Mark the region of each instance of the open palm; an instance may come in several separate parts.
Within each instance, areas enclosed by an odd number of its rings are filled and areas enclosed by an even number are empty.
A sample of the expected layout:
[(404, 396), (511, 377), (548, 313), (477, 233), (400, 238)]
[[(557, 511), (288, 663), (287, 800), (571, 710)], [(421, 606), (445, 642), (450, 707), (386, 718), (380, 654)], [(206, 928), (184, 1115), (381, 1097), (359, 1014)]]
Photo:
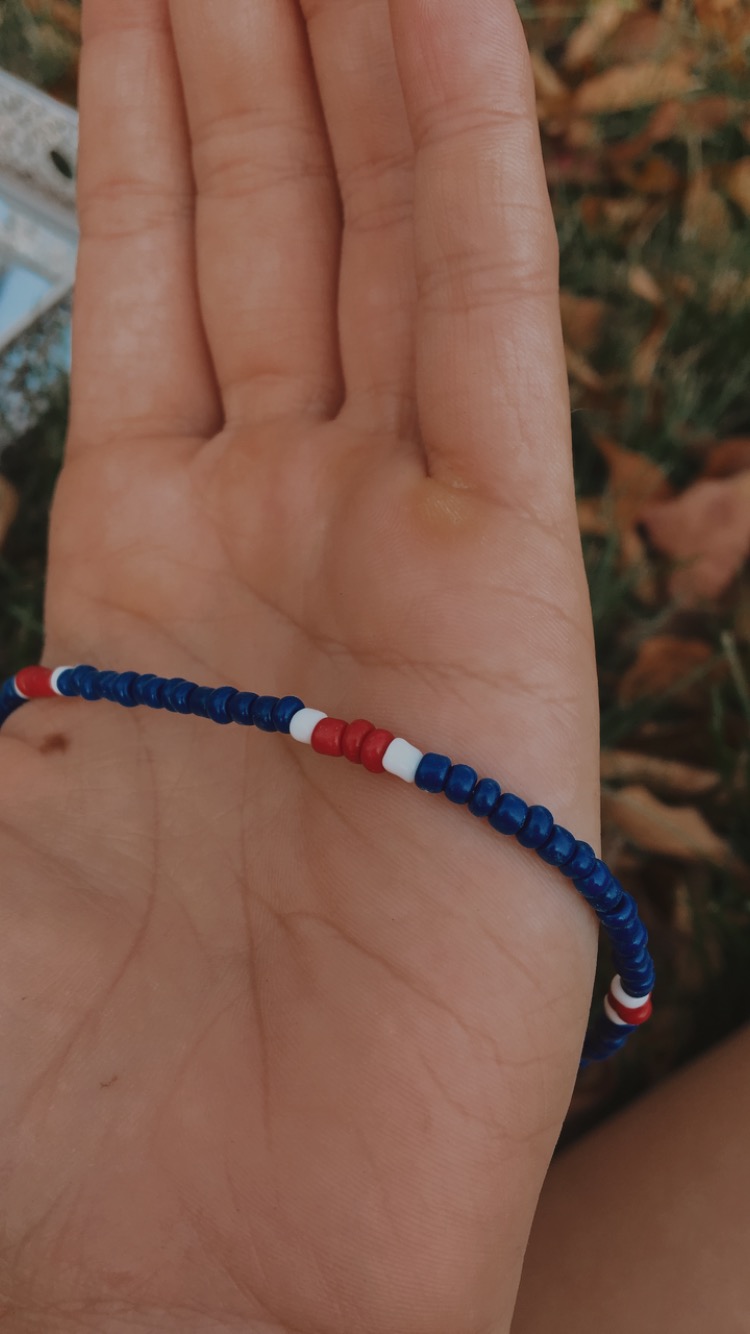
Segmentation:
[[(81, 89), (80, 262), (76, 297), (71, 427), (52, 519), (44, 662), (147, 671), (302, 699), (336, 717), (362, 717), (492, 775), (597, 841), (597, 712), (590, 618), (577, 536), (556, 289), (556, 256), (522, 30), (509, 0), (281, 0), (174, 0), (86, 0)], [(572, 1088), (587, 1014), (596, 938), (593, 916), (557, 874), (444, 800), (316, 754), (285, 737), (104, 703), (43, 701), (14, 714), (0, 733), (0, 1309), (8, 1331), (226, 1330), (486, 1334), (507, 1329), (532, 1212)]]

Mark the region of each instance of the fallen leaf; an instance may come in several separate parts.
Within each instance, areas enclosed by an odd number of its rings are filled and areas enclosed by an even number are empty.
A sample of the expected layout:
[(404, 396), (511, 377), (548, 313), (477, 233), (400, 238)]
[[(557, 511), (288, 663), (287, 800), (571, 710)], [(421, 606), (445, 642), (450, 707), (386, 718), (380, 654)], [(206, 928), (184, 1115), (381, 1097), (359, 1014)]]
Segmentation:
[(687, 606), (719, 597), (728, 587), (750, 554), (750, 469), (729, 477), (697, 481), (677, 498), (647, 505), (641, 516), (652, 545), (679, 564), (670, 577), (669, 588), (671, 597)]
[(553, 108), (561, 108), (570, 100), (571, 91), (539, 49), (530, 50), (530, 59), (533, 73), (537, 102), (545, 107), (548, 112)]
[(726, 244), (731, 233), (731, 220), (727, 204), (722, 195), (712, 187), (709, 169), (704, 169), (693, 176), (685, 193), (681, 234), (683, 240), (696, 242), (705, 248), (714, 251), (722, 249)]
[(642, 264), (635, 264), (628, 269), (628, 287), (631, 292), (650, 304), (658, 306), (662, 305), (664, 301), (664, 294), (651, 273)]
[(629, 65), (619, 65), (591, 77), (580, 85), (573, 96), (573, 110), (579, 114), (601, 114), (632, 109), (638, 106), (661, 102), (697, 89), (701, 86), (678, 59), (662, 63), (647, 61)]
[(729, 196), (742, 210), (750, 218), (750, 156), (746, 156), (734, 163), (727, 173), (726, 182), (726, 188)]
[(579, 530), (583, 535), (602, 537), (606, 537), (610, 530), (610, 522), (603, 505), (601, 497), (582, 497), (577, 500), (577, 510)]
[(628, 13), (614, 35), (607, 43), (606, 57), (613, 64), (641, 62), (664, 51), (669, 45), (674, 46), (674, 32), (663, 16), (652, 10)]
[(603, 750), (601, 754), (601, 776), (604, 781), (646, 785), (650, 790), (670, 796), (696, 797), (714, 790), (721, 781), (718, 772), (677, 761), (639, 753), (616, 750)]
[(590, 12), (574, 30), (568, 40), (561, 62), (564, 68), (575, 71), (590, 63), (608, 37), (611, 37), (626, 17), (627, 11), (621, 0), (600, 0), (592, 7)]
[[(621, 198), (608, 198), (601, 200), (601, 210), (605, 219), (612, 227), (621, 228), (638, 224), (643, 220), (649, 209), (650, 205), (647, 199), (634, 196), (626, 196)], [(588, 201), (584, 200), (584, 204)]]
[(643, 167), (637, 169), (626, 163), (614, 163), (616, 177), (632, 190), (639, 194), (663, 196), (675, 193), (682, 183), (682, 176), (676, 167), (664, 157), (654, 154), (647, 159)]
[(739, 864), (728, 843), (714, 832), (700, 812), (693, 806), (671, 806), (664, 803), (642, 785), (632, 785), (615, 792), (605, 790), (602, 794), (602, 813), (604, 821), (613, 825), (629, 840), (644, 851), (689, 861), (705, 861), (715, 865), (737, 868)]
[(720, 36), (728, 43), (741, 45), (750, 27), (750, 19), (746, 5), (738, 0), (694, 0), (695, 13), (699, 21), (707, 30)]
[[(680, 699), (685, 707), (698, 707), (705, 697), (707, 680), (715, 677), (716, 669), (708, 666), (715, 657), (714, 649), (702, 640), (681, 638), (672, 634), (654, 635), (640, 645), (635, 660), (622, 676), (618, 692), (620, 704), (629, 704), (651, 696), (658, 697), (667, 693)], [(722, 661), (719, 665), (722, 676), (727, 670)]]
[(19, 507), (19, 496), (14, 486), (5, 478), (0, 475), (0, 550), (4, 545), (9, 529), (15, 518)]
[(652, 500), (670, 497), (673, 491), (661, 467), (645, 455), (624, 448), (610, 438), (600, 434), (594, 434), (594, 442), (607, 463), (609, 471), (609, 489), (613, 499), (616, 525), (621, 533), (634, 527), (639, 520), (645, 505)]
[(660, 310), (651, 328), (635, 352), (631, 366), (631, 378), (633, 383), (640, 388), (647, 388), (653, 379), (668, 328), (666, 314)]
[(25, 7), (33, 14), (52, 22), (56, 26), (63, 29), (75, 37), (80, 37), (81, 27), (81, 9), (67, 0), (24, 0)]
[(599, 298), (580, 296), (563, 289), (560, 293), (560, 305), (563, 331), (565, 339), (575, 350), (586, 353), (591, 351), (598, 345), (603, 321), (607, 308), (605, 302)]
[(703, 468), (703, 477), (708, 478), (722, 478), (732, 476), (744, 470), (750, 470), (750, 437), (736, 437), (717, 442), (711, 444)]
[(599, 374), (590, 364), (583, 355), (565, 343), (564, 347), (567, 371), (572, 380), (593, 391), (602, 391), (606, 384)]

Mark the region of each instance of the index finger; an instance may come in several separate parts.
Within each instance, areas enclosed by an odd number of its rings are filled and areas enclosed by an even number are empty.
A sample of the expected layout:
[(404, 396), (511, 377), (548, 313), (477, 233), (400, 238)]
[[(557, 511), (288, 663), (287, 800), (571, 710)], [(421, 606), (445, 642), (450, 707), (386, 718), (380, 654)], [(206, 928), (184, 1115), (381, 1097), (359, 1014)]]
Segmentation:
[(417, 394), (419, 418), (430, 473), (450, 483), (467, 485), (508, 504), (523, 503), (528, 511), (559, 513), (561, 503), (572, 510), (573, 495), (568, 391), (559, 314), (557, 241), (545, 179), (528, 51), (514, 0), (389, 0), (396, 55), (416, 151), (415, 230), (418, 294), (417, 339)]

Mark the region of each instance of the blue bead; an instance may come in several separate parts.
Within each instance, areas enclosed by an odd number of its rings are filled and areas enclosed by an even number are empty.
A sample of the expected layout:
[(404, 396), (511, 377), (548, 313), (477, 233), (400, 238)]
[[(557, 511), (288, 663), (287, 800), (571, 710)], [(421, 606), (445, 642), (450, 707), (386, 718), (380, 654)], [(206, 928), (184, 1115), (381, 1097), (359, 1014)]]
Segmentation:
[(279, 699), (274, 709), (274, 722), (276, 730), (281, 733), (289, 734), (291, 721), (295, 714), (305, 707), (302, 700), (293, 696), (286, 696)]
[(631, 950), (626, 946), (616, 945), (614, 953), (617, 969), (621, 976), (645, 977), (652, 973), (654, 968), (653, 961), (646, 948)]
[(644, 999), (652, 993), (654, 987), (655, 975), (648, 976), (642, 980), (636, 980), (632, 981), (621, 976), (621, 980), (624, 991), (635, 999)]
[(500, 798), (489, 817), (489, 824), (499, 832), (508, 835), (515, 835), (522, 826), (526, 816), (528, 808), (525, 802), (520, 798), (511, 793), (506, 792)]
[(484, 818), (488, 817), (500, 798), (501, 792), (500, 785), (494, 780), (490, 778), (483, 778), (477, 783), (467, 809), (475, 816), (479, 818)]
[(94, 669), (90, 669), (84, 677), (82, 672), (78, 682), (80, 689), (80, 694), (82, 698), (92, 701), (100, 700), (103, 696), (103, 692), (100, 680), (100, 673)]
[(190, 698), (190, 713), (196, 716), (206, 718), (209, 710), (214, 687), (196, 686)]
[(456, 764), (451, 767), (444, 789), (445, 796), (452, 802), (456, 804), (465, 804), (469, 802), (477, 782), (477, 772), (469, 766), (464, 764)]
[(579, 878), (586, 879), (595, 868), (597, 860), (594, 850), (588, 843), (578, 840), (572, 858), (560, 868), (564, 876), (575, 880)]
[(645, 994), (654, 988), (655, 972), (653, 966), (630, 969), (623, 963), (617, 966), (617, 970), (622, 980), (623, 986), (635, 995)]
[(546, 843), (554, 826), (554, 819), (550, 811), (542, 805), (533, 805), (528, 808), (527, 815), (523, 825), (516, 835), (518, 842), (526, 848), (535, 849)]
[(649, 938), (647, 930), (643, 922), (639, 920), (634, 929), (631, 935), (630, 942), (632, 948), (639, 950), (644, 948), (648, 943)]
[(447, 756), (428, 752), (423, 757), (418, 766), (415, 777), (415, 785), (425, 792), (436, 793), (442, 792), (451, 769), (451, 760)]
[(131, 708), (134, 707), (136, 702), (133, 696), (133, 687), (138, 678), (138, 674), (132, 671), (118, 674), (112, 688), (112, 696), (115, 702), (122, 706)]
[(10, 715), (27, 702), (16, 694), (15, 688), (13, 682), (13, 678), (8, 678), (0, 689), (0, 726)]
[(69, 683), (69, 693), (78, 696), (82, 695), (84, 686), (87, 684), (91, 677), (92, 673), (96, 674), (97, 669), (89, 665), (79, 665), (72, 670)]
[(602, 925), (609, 931), (631, 926), (637, 919), (637, 906), (633, 896), (623, 891), (618, 901), (601, 916)]
[[(100, 684), (102, 691), (102, 697), (113, 702), (115, 698), (114, 688), (118, 673), (108, 670), (100, 673)], [(64, 672), (58, 680), (59, 683)]]
[(153, 708), (162, 708), (162, 694), (165, 683), (164, 679), (154, 674), (143, 674), (138, 679), (133, 688), (132, 695), (137, 703)]
[(182, 714), (190, 714), (190, 699), (193, 692), (197, 687), (194, 683), (178, 677), (167, 680), (162, 693), (164, 708), (170, 711)]
[(613, 907), (619, 902), (624, 892), (621, 885), (612, 874), (608, 867), (598, 858), (594, 871), (583, 880), (575, 879), (573, 883), (600, 916)]
[(571, 859), (577, 846), (575, 836), (569, 831), (563, 827), (554, 824), (551, 834), (543, 845), (537, 848), (538, 856), (547, 863), (559, 868)]
[(212, 691), (211, 699), (208, 703), (206, 716), (216, 723), (223, 724), (228, 724), (232, 721), (229, 709), (230, 702), (239, 692), (233, 687), (221, 687)]
[[(74, 697), (79, 693), (74, 684), (74, 669), (67, 668), (59, 674), (57, 681), (57, 688), (62, 695), (66, 697)], [(117, 677), (118, 673), (112, 673), (113, 676)]]
[(233, 722), (248, 726), (254, 725), (253, 708), (258, 694), (251, 692), (238, 692), (229, 704), (229, 712)]
[(652, 963), (650, 968), (627, 968), (624, 964), (618, 971), (621, 976), (623, 986), (630, 995), (643, 996), (654, 990), (654, 983), (657, 978)]
[(260, 730), (273, 733), (276, 729), (273, 715), (275, 707), (279, 701), (277, 697), (267, 696), (257, 696), (253, 708), (253, 722)]

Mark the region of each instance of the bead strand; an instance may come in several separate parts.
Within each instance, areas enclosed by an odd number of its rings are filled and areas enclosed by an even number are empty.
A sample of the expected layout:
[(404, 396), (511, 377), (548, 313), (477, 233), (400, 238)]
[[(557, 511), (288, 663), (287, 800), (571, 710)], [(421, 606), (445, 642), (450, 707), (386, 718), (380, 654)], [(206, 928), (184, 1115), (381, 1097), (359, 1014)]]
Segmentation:
[(630, 1034), (651, 1016), (651, 996), (655, 978), (653, 962), (647, 948), (648, 938), (634, 901), (591, 847), (555, 821), (551, 812), (543, 805), (528, 805), (521, 797), (503, 790), (495, 778), (479, 778), (476, 769), (438, 753), (421, 751), (405, 739), (362, 718), (350, 723), (308, 707), (296, 696), (262, 696), (228, 687), (207, 688), (179, 677), (167, 679), (148, 673), (101, 671), (86, 665), (54, 668), (27, 667), (0, 686), (0, 724), (28, 700), (60, 696), (109, 701), (129, 708), (141, 706), (198, 716), (222, 724), (234, 723), (285, 734), (325, 756), (343, 758), (375, 774), (387, 772), (429, 794), (442, 794), (454, 805), (465, 805), (475, 818), (486, 820), (493, 830), (512, 838), (569, 879), (595, 912), (612, 943), (617, 972), (611, 984), (600, 1016), (586, 1035), (580, 1065), (606, 1058), (622, 1046)]

